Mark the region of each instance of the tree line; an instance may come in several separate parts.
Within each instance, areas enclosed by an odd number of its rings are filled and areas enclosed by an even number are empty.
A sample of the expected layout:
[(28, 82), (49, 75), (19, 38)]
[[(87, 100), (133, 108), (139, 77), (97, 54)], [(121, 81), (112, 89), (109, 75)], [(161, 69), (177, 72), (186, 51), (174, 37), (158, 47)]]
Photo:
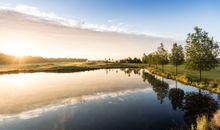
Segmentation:
[(160, 45), (157, 49), (157, 50), (147, 55), (143, 53), (143, 56), (141, 60), (137, 58), (131, 59), (133, 58), (129, 58), (122, 60), (122, 62), (131, 63), (139, 63), (140, 61), (143, 63), (149, 64), (149, 66), (156, 66), (161, 65), (162, 71), (163, 73), (164, 71), (164, 65), (170, 63), (174, 65), (176, 69), (176, 76), (178, 72), (178, 66), (184, 63), (186, 64), (186, 68), (199, 71), (201, 81), (202, 71), (209, 71), (214, 68), (218, 66), (219, 61), (218, 57), (220, 53), (220, 49), (218, 44), (219, 43), (214, 41), (213, 37), (209, 37), (207, 32), (198, 27), (194, 27), (194, 32), (187, 35), (186, 44), (185, 48), (184, 48), (176, 43), (174, 43), (170, 53), (164, 48), (164, 44), (162, 42)]
[(8, 55), (1, 53), (0, 54), (0, 64), (11, 64), (26, 63), (39, 63), (54, 62), (83, 62), (87, 61), (87, 59), (77, 58), (46, 58), (38, 56), (26, 56), (19, 58), (15, 56)]

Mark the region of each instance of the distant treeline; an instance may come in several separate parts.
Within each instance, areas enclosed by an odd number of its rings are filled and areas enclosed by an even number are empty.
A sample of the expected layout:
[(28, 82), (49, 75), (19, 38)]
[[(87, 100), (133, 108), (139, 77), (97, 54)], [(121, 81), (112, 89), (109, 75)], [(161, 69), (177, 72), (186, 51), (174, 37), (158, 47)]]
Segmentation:
[(1, 53), (0, 54), (0, 64), (11, 64), (26, 63), (39, 63), (54, 62), (83, 62), (87, 61), (87, 59), (75, 58), (46, 58), (38, 56), (29, 56), (19, 57), (21, 58), (14, 56), (8, 55)]
[(135, 57), (135, 58), (128, 57), (130, 58), (123, 59), (118, 62), (123, 63), (145, 63), (140, 59)]

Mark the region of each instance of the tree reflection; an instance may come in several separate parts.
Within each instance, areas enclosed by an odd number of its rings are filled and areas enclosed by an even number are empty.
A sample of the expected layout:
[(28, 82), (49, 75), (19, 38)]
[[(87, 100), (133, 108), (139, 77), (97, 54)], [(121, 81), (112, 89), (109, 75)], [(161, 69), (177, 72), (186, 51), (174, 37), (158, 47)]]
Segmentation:
[(169, 87), (169, 85), (165, 82), (162, 80), (157, 79), (155, 76), (143, 71), (142, 76), (144, 83), (147, 79), (150, 84), (151, 84), (154, 91), (157, 95), (157, 97), (161, 104), (162, 104), (165, 98), (165, 96), (166, 98), (168, 93)]
[(184, 110), (185, 110), (184, 119), (188, 127), (194, 126), (195, 129), (197, 125), (196, 122), (196, 118), (199, 116), (203, 115), (207, 117), (209, 120), (212, 117), (214, 112), (218, 109), (218, 105), (216, 101), (208, 94), (199, 93), (195, 92), (190, 92), (185, 95)]
[(175, 111), (178, 107), (179, 109), (183, 108), (183, 103), (184, 95), (184, 91), (182, 89), (178, 88), (173, 88), (169, 90), (169, 98), (171, 101), (172, 107)]
[(184, 91), (182, 89), (178, 88), (177, 87), (177, 80), (176, 82), (176, 88), (173, 88), (169, 90), (169, 98), (171, 101), (172, 107), (175, 111), (178, 107), (179, 109), (183, 108), (183, 103), (184, 95)]
[(130, 77), (132, 72), (136, 75), (140, 75), (141, 74), (140, 71), (142, 69), (138, 68), (121, 68), (123, 69), (119, 69), (122, 71)]
[(184, 119), (186, 124), (189, 129), (190, 129), (192, 125), (195, 129), (197, 125), (196, 122), (197, 117), (202, 115), (205, 116), (210, 120), (210, 119), (216, 111), (217, 111), (218, 107), (217, 101), (216, 101), (208, 94), (200, 92), (189, 92), (185, 94), (183, 90), (179, 88), (177, 88), (177, 81), (176, 84), (176, 88), (173, 88), (169, 90), (169, 85), (165, 82), (164, 81), (157, 78), (155, 76), (144, 71), (143, 70), (142, 77), (142, 78), (144, 82), (147, 81), (151, 84), (154, 91), (157, 95), (157, 97), (161, 104), (163, 103), (164, 99), (168, 96), (171, 102), (172, 106), (174, 110), (178, 109), (178, 108), (184, 111)]
[(141, 74), (140, 70), (142, 69), (136, 68), (138, 69), (133, 69), (134, 74), (138, 75), (142, 75)]

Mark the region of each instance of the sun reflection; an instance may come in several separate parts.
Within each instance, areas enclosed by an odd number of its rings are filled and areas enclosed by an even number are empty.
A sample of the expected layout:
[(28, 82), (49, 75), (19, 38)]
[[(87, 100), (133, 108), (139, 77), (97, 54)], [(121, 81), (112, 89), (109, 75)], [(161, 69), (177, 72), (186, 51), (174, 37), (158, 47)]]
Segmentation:
[(1, 80), (4, 84), (5, 85), (7, 86), (8, 85), (16, 86), (16, 89), (20, 89), (23, 88), (28, 84), (29, 80), (28, 75), (22, 74), (15, 74), (13, 75), (9, 75), (2, 77), (1, 76)]

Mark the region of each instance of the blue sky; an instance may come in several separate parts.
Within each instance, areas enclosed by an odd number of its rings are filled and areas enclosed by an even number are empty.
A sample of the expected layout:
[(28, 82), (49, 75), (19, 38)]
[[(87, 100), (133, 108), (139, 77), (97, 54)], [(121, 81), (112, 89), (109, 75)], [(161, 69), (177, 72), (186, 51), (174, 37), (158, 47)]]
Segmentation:
[(45, 12), (52, 12), (59, 16), (78, 19), (82, 20), (89, 23), (98, 24), (109, 24), (109, 22), (114, 24), (123, 23), (129, 30), (141, 32), (145, 32), (155, 34), (161, 36), (169, 36), (174, 37), (178, 39), (185, 39), (187, 33), (191, 32), (194, 26), (199, 26), (203, 28), (209, 32), (211, 37), (212, 35), (216, 40), (220, 41), (220, 25), (219, 27), (220, 19), (220, 0), (64, 0), (0, 0), (0, 5), (6, 5), (15, 6), (19, 4), (31, 6), (36, 7)]

